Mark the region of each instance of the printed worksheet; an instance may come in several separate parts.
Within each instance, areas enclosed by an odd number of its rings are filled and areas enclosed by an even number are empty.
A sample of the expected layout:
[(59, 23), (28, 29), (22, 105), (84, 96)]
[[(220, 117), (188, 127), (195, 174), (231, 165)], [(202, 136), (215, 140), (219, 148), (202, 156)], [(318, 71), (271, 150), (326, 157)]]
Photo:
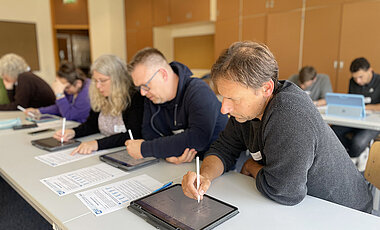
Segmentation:
[(109, 165), (105, 163), (101, 163), (96, 165), (74, 171), (51, 177), (40, 180), (40, 181), (55, 193), (60, 196), (63, 196), (98, 184), (129, 174), (126, 172)]
[(103, 215), (120, 209), (124, 207), (128, 206), (131, 201), (139, 198), (149, 194), (162, 186), (162, 183), (145, 174), (135, 177), (108, 185), (86, 191), (75, 194), (92, 212), (94, 214), (97, 216)]
[(55, 167), (69, 163), (80, 160), (97, 155), (102, 155), (107, 153), (111, 150), (107, 150), (95, 151), (90, 154), (77, 154), (73, 155), (73, 156), (69, 154), (76, 148), (69, 148), (71, 149), (66, 149), (64, 150), (37, 156), (34, 158), (50, 166)]

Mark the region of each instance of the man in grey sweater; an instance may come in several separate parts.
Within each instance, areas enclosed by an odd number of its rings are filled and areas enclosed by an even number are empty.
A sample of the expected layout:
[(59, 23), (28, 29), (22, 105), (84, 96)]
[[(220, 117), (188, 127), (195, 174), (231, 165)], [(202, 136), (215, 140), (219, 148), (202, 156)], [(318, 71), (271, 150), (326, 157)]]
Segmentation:
[(211, 184), (211, 181), (233, 167), (241, 151), (248, 149), (253, 157), (246, 161), (241, 172), (246, 175), (256, 178), (256, 185), (258, 190), (267, 197), (279, 203), (287, 205), (295, 205), (302, 201), (307, 194), (345, 206), (366, 212), (372, 212), (372, 197), (364, 178), (357, 170), (348, 156), (344, 148), (329, 126), (323, 120), (310, 98), (296, 85), (287, 81), (278, 81), (278, 65), (273, 55), (266, 46), (251, 42), (237, 42), (222, 54), (212, 68), (212, 79), (223, 98), (221, 113), (232, 115), (226, 128), (212, 145), (206, 154), (202, 164), (200, 177), (201, 183), (198, 191), (193, 185), (197, 175), (193, 172), (188, 172), (184, 177), (182, 183), (183, 191), (188, 197), (196, 199), (199, 193), (201, 200)]

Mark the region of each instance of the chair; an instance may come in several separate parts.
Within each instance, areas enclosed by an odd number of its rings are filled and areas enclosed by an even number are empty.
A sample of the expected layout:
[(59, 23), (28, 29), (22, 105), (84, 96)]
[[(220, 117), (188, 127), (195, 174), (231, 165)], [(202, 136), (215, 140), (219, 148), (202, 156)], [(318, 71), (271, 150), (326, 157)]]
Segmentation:
[(380, 194), (380, 190), (379, 192), (380, 186), (380, 142), (376, 140), (372, 145), (370, 149), (367, 163), (364, 174), (365, 178), (375, 187), (375, 195), (373, 201), (373, 209), (377, 211), (379, 210)]

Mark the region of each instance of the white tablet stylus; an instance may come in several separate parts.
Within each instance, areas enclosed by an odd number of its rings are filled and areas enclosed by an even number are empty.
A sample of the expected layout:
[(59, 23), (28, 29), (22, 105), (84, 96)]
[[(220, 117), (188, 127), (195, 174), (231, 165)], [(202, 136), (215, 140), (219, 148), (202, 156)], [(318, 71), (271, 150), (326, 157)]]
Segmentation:
[(198, 194), (197, 198), (199, 204), (200, 201), (199, 189), (200, 183), (200, 179), (199, 170), (200, 172), (199, 167), (199, 158), (197, 155), (196, 160), (196, 173), (197, 179), (196, 177), (197, 181), (197, 188)]
[[(23, 112), (25, 112), (25, 108), (21, 107), (23, 106), (18, 105), (17, 108), (18, 109)], [(34, 113), (28, 112), (28, 115), (32, 117), (36, 116), (33, 114)]]
[(62, 123), (62, 128), (61, 139), (61, 143), (63, 143), (64, 138), (63, 138), (65, 131), (65, 127), (66, 119), (64, 116)]
[(129, 137), (130, 135), (130, 140), (134, 140), (131, 130), (132, 129), (128, 129)]

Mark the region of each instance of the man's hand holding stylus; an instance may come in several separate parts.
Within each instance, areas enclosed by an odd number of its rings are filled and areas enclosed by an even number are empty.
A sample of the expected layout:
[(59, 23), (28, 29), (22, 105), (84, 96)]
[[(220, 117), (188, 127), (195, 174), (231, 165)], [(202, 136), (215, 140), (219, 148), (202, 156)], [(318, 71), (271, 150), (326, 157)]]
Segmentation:
[(200, 195), (200, 200), (202, 200), (204, 195), (209, 188), (211, 184), (211, 180), (206, 177), (202, 176), (202, 173), (200, 176), (200, 182), (199, 191), (197, 191), (196, 186), (196, 172), (189, 171), (183, 178), (182, 183), (182, 187), (184, 194), (190, 198), (197, 200), (198, 194)]

